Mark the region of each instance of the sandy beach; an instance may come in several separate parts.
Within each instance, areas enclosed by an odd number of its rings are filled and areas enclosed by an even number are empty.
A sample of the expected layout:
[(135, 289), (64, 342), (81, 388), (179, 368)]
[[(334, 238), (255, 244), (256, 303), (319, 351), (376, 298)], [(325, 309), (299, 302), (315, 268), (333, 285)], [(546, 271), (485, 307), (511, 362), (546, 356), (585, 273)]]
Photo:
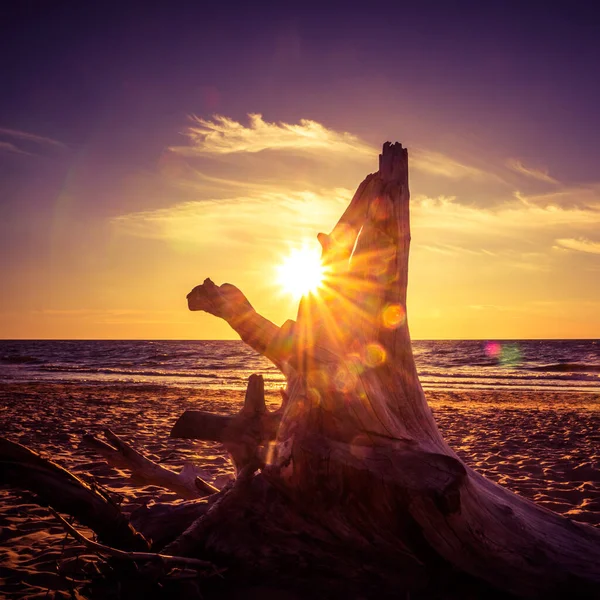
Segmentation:
[[(84, 432), (98, 433), (109, 427), (155, 460), (177, 469), (187, 462), (194, 462), (206, 470), (207, 478), (220, 488), (232, 475), (232, 465), (218, 444), (169, 439), (168, 434), (177, 417), (189, 407), (225, 413), (237, 411), (243, 398), (243, 392), (155, 386), (117, 386), (41, 383), (3, 384), (0, 388), (0, 430), (4, 436), (39, 451), (80, 476), (93, 479), (113, 492), (127, 514), (148, 501), (173, 502), (176, 494), (155, 486), (140, 487), (132, 485), (126, 472), (110, 467), (92, 450), (79, 446)], [(454, 391), (430, 391), (426, 394), (444, 436), (466, 462), (492, 480), (548, 508), (578, 521), (600, 527), (600, 394), (584, 393), (485, 391)], [(90, 552), (66, 537), (64, 531), (45, 508), (40, 508), (27, 495), (4, 486), (0, 488), (0, 586), (7, 598), (52, 598), (55, 590), (69, 590), (69, 585), (57, 574), (73, 571), (81, 578), (93, 562)], [(279, 395), (272, 390), (266, 397), (271, 409), (279, 405)]]

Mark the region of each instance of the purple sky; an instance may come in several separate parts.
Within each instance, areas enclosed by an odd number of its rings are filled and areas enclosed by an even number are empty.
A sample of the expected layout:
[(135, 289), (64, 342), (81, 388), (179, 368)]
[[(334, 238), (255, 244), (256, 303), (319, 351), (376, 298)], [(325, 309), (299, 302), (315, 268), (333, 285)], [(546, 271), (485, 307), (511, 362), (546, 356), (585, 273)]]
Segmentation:
[[(148, 192), (169, 147), (180, 145), (192, 114), (206, 119), (217, 113), (245, 123), (248, 113), (261, 113), (267, 122), (295, 123), (309, 118), (334, 131), (349, 131), (374, 148), (387, 139), (442, 154), (486, 172), (504, 169), (509, 159), (549, 175), (569, 197), (562, 206), (583, 204), (593, 214), (600, 209), (598, 185), (600, 114), (600, 15), (592, 2), (545, 3), (529, 2), (366, 2), (361, 9), (350, 3), (297, 4), (161, 3), (161, 8), (145, 5), (40, 1), (17, 1), (1, 9), (0, 64), (0, 262), (6, 291), (0, 304), (6, 322), (27, 319), (25, 311), (75, 310), (59, 292), (50, 291), (45, 301), (40, 300), (40, 272), (61, 280), (62, 286), (77, 286), (63, 273), (100, 272), (110, 281), (108, 222), (126, 214), (165, 209), (187, 198)], [(584, 240), (587, 250), (577, 252), (587, 282), (570, 301), (592, 302), (598, 295), (600, 232), (572, 230), (554, 235), (561, 239)], [(487, 209), (501, 201), (486, 186), (447, 190), (459, 204)], [(412, 191), (437, 196), (442, 192), (432, 183), (418, 180)], [(341, 187), (354, 188), (367, 171), (339, 177)], [(10, 329), (6, 337), (36, 337), (35, 332), (21, 324)], [(113, 304), (105, 297), (95, 305), (82, 296), (81, 308), (99, 310)], [(532, 178), (514, 185), (514, 190), (533, 193)], [(582, 186), (596, 196), (591, 204), (577, 195)], [(313, 166), (294, 163), (309, 178)], [(102, 249), (97, 256), (88, 253), (90, 244)], [(217, 161), (214, 171), (234, 169)], [(134, 252), (147, 253), (146, 241)]]

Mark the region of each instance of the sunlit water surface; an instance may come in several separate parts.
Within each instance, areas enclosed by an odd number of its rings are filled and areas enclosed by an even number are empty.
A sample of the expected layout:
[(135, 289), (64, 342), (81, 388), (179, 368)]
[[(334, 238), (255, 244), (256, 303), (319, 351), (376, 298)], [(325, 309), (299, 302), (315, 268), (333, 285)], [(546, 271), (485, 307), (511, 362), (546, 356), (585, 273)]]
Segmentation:
[[(0, 382), (69, 381), (87, 384), (155, 384), (187, 387), (191, 385), (214, 389), (242, 389), (251, 373), (261, 373), (264, 377), (268, 388), (280, 387), (284, 381), (282, 374), (267, 360), (241, 342), (234, 341), (0, 341)], [(600, 342), (596, 340), (470, 340), (466, 341), (414, 341), (413, 349), (420, 378), (424, 389), (510, 389), (582, 391), (600, 392)]]

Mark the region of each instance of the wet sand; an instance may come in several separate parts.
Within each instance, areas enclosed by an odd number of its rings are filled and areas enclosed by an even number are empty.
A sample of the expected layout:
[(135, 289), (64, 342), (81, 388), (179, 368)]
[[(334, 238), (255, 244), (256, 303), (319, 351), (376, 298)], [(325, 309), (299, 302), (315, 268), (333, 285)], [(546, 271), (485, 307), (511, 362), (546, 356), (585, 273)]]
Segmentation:
[[(156, 486), (132, 486), (126, 472), (110, 467), (92, 450), (79, 446), (84, 432), (99, 433), (108, 427), (154, 459), (173, 468), (180, 468), (186, 462), (194, 462), (204, 469), (208, 478), (220, 488), (232, 475), (234, 469), (219, 444), (169, 439), (168, 434), (177, 417), (188, 408), (227, 413), (236, 411), (242, 403), (244, 391), (213, 391), (155, 386), (84, 386), (80, 384), (33, 383), (0, 385), (0, 434), (46, 455), (88, 481), (92, 478), (115, 494), (126, 513), (149, 501), (176, 501), (175, 494)], [(428, 391), (426, 395), (445, 438), (468, 464), (492, 480), (550, 509), (579, 521), (600, 527), (600, 394), (474, 390), (468, 391)], [(88, 551), (65, 535), (63, 529), (44, 508), (40, 508), (26, 495), (0, 483), (0, 591), (9, 598), (52, 598), (56, 589), (68, 592), (69, 586), (57, 573), (57, 566), (84, 578), (86, 568), (94, 568)], [(279, 405), (279, 394), (268, 392), (267, 402), (272, 410)]]

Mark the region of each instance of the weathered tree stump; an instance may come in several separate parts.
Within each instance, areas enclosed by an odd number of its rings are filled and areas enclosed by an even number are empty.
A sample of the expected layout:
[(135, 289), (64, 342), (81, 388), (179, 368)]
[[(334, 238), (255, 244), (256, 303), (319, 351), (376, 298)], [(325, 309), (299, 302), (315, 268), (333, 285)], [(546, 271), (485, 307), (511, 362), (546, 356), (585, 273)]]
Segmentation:
[[(153, 521), (164, 523), (152, 537), (161, 541), (152, 547), (170, 556), (196, 557), (228, 568), (225, 581), (300, 590), (300, 597), (418, 597), (425, 598), (514, 597), (533, 598), (600, 597), (600, 531), (557, 515), (493, 483), (464, 464), (442, 438), (419, 383), (412, 352), (406, 314), (410, 230), (407, 152), (400, 144), (385, 143), (377, 172), (365, 178), (338, 224), (329, 235), (318, 234), (329, 273), (321, 289), (301, 300), (297, 319), (278, 327), (256, 312), (241, 291), (229, 284), (217, 286), (209, 279), (188, 294), (189, 309), (205, 311), (226, 320), (245, 342), (272, 361), (286, 375), (287, 385), (279, 411), (266, 411), (262, 377), (251, 377), (244, 407), (236, 416), (221, 416), (188, 410), (175, 425), (171, 436), (221, 441), (231, 452), (239, 475), (234, 484), (205, 500), (187, 504), (174, 510), (158, 507), (137, 517), (145, 532)], [(167, 531), (172, 516), (176, 535)]]
[(433, 556), (496, 589), (524, 597), (600, 594), (600, 531), (546, 510), (488, 480), (465, 465), (442, 438), (423, 393), (415, 368), (406, 316), (406, 300), (410, 235), (409, 215), (408, 156), (400, 144), (384, 144), (378, 172), (365, 178), (331, 235), (318, 235), (330, 273), (323, 289), (301, 300), (297, 322), (288, 322), (280, 329), (258, 315), (238, 289), (228, 284), (218, 287), (208, 279), (188, 295), (189, 309), (205, 311), (225, 319), (244, 341), (272, 360), (287, 376), (287, 400), (277, 430), (274, 455), (260, 474), (306, 514), (335, 533), (344, 544), (360, 546), (359, 540), (370, 540), (374, 551), (405, 552), (421, 563)]

